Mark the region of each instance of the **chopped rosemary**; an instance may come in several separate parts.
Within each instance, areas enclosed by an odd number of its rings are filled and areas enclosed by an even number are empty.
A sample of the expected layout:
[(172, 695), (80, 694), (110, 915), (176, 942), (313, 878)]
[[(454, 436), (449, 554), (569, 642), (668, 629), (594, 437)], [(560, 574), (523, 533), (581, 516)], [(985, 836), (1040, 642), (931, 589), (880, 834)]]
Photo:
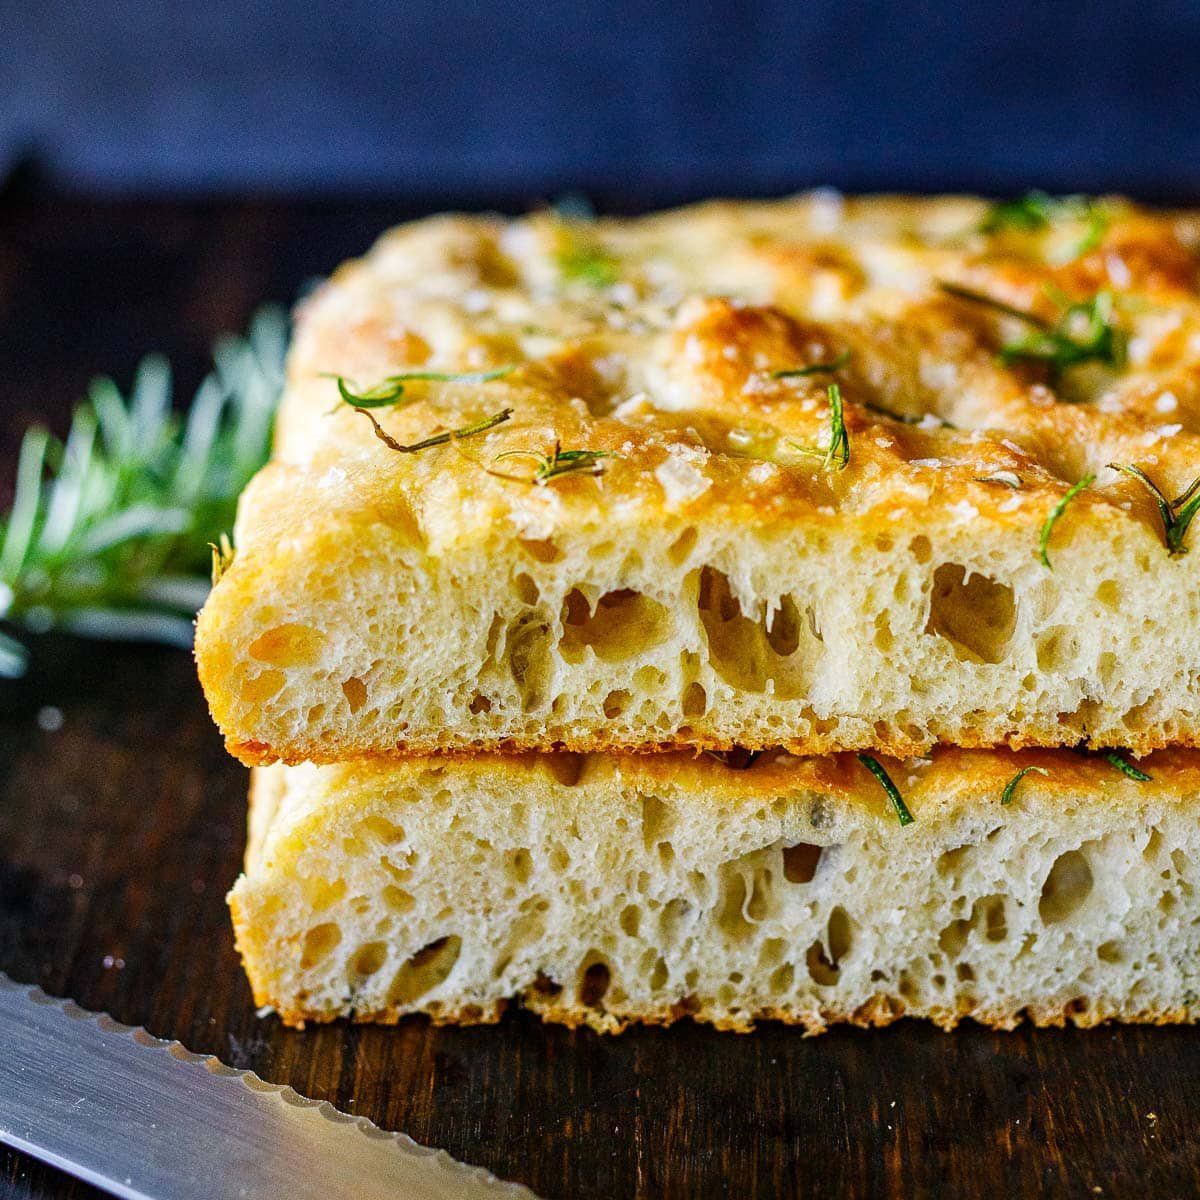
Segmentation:
[(368, 409), (355, 406), (354, 411), (359, 412), (370, 421), (376, 437), (389, 448), (400, 453), (409, 454), (452, 442), (456, 442), (485, 432), (510, 419), (513, 409), (507, 408), (477, 422), (459, 428), (438, 433), (411, 444), (402, 444), (388, 434)]
[[(250, 478), (267, 460), (286, 347), (286, 321), (278, 310), (264, 310), (256, 316), (245, 338), (223, 338), (214, 349), (215, 369), (201, 384), (186, 411), (177, 417), (171, 410), (171, 369), (158, 355), (144, 358), (127, 399), (109, 379), (97, 379), (74, 415), (65, 444), (36, 426), (26, 433), (21, 446), (12, 509), (0, 525), (0, 617), (34, 632), (56, 629), (87, 637), (191, 646), (192, 618), (210, 590), (208, 540), (233, 524), (237, 499)], [(17, 640), (0, 633), (0, 675), (15, 676), (23, 672), (28, 654)]]
[(1001, 796), (1001, 805), (1006, 806), (1012, 802), (1018, 785), (1025, 776), (1030, 773), (1036, 773), (1043, 776), (1049, 776), (1049, 771), (1042, 767), (1030, 765), (1023, 767), (1017, 771), (1004, 787)]
[(1089, 301), (1073, 302), (1064, 297), (1063, 311), (1057, 323), (1052, 325), (1034, 314), (982, 293), (945, 281), (938, 281), (938, 287), (947, 294), (988, 308), (1032, 326), (1031, 332), (1021, 338), (1001, 344), (999, 357), (1007, 365), (1017, 361), (1031, 361), (1045, 363), (1056, 376), (1069, 367), (1088, 361), (1099, 361), (1119, 368), (1125, 362), (1125, 337), (1113, 322), (1114, 299), (1111, 292), (1102, 289)]
[(864, 753), (857, 753), (856, 758), (878, 781), (887, 795), (901, 826), (906, 826), (912, 823), (914, 819), (905, 802), (901, 793), (884, 768), (875, 757)]
[(772, 372), (772, 379), (783, 379), (805, 377), (821, 374), (833, 373), (845, 366), (850, 360), (852, 352), (848, 348), (834, 359), (827, 362), (817, 362), (801, 368), (788, 369)]
[(567, 282), (580, 282), (598, 290), (612, 286), (619, 280), (619, 267), (616, 258), (601, 245), (589, 228), (595, 221), (595, 212), (585, 196), (574, 193), (558, 199), (552, 210), (557, 228), (558, 243), (555, 252), (555, 262), (562, 279)]
[(843, 402), (839, 386), (831, 383), (827, 389), (830, 408), (830, 437), (828, 446), (825, 451), (803, 446), (788, 439), (787, 444), (801, 453), (809, 456), (822, 458), (825, 468), (845, 469), (850, 460), (850, 445), (848, 432), (845, 425)]
[(1103, 754), (1104, 759), (1114, 767), (1129, 778), (1139, 782), (1146, 782), (1151, 780), (1151, 776), (1134, 766), (1122, 755), (1115, 751), (1108, 751)]
[(1069, 303), (1065, 308), (1059, 321), (1053, 328), (1040, 328), (1017, 340), (1001, 345), (1000, 356), (1006, 364), (1023, 360), (1046, 363), (1055, 375), (1072, 366), (1088, 361), (1097, 361), (1118, 367), (1125, 362), (1125, 337), (1113, 322), (1113, 294), (1103, 289), (1089, 301)]
[(235, 553), (232, 543), (227, 533), (221, 532), (217, 543), (209, 543), (212, 555), (211, 570), (211, 582), (214, 587), (234, 561)]
[(1109, 467), (1125, 474), (1141, 483), (1150, 493), (1155, 500), (1164, 528), (1164, 538), (1170, 556), (1175, 557), (1187, 553), (1188, 549), (1184, 541), (1191, 523), (1200, 507), (1200, 475), (1195, 478), (1186, 490), (1173, 500), (1168, 500), (1159, 487), (1136, 465), (1109, 463)]
[[(605, 468), (602, 459), (617, 456), (611, 451), (579, 449), (563, 450), (558, 440), (551, 455), (540, 455), (535, 452), (519, 450), (507, 451), (496, 456), (496, 461), (508, 458), (522, 458), (531, 459), (537, 464), (533, 476), (526, 481), (543, 487), (553, 479), (567, 475), (583, 473), (593, 476), (603, 475)], [(488, 472), (502, 478), (519, 479), (497, 472)]]
[(1061, 265), (1080, 257), (1098, 246), (1108, 228), (1109, 216), (1101, 206), (1083, 197), (1076, 196), (1056, 198), (1040, 191), (1031, 191), (1023, 197), (995, 203), (979, 226), (979, 232), (991, 235), (1007, 230), (1039, 232), (1063, 221), (1086, 221), (1086, 228), (1080, 238), (1055, 257), (1055, 262)]
[(1095, 474), (1088, 474), (1070, 488), (1055, 505), (1043, 524), (1040, 532), (1038, 556), (1047, 569), (1053, 570), (1048, 554), (1048, 546), (1054, 527), (1072, 501), (1095, 481)]
[(422, 381), (469, 383), (485, 383), (504, 377), (517, 368), (515, 363), (490, 371), (461, 373), (430, 371), (412, 371), (389, 376), (376, 385), (361, 392), (350, 391), (348, 378), (338, 375), (326, 376), (336, 380), (340, 397), (346, 404), (361, 409), (393, 406), (403, 398), (408, 383)]
[(1044, 192), (1032, 191), (1021, 197), (995, 202), (978, 227), (980, 233), (993, 234), (1010, 229), (1025, 231), (1037, 231), (1050, 226), (1058, 202)]

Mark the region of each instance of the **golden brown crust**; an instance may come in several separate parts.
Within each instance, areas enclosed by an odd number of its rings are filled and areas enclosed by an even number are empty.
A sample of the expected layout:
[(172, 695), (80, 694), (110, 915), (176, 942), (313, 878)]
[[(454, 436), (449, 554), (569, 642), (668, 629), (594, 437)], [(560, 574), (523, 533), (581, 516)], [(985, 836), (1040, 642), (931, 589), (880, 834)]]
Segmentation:
[[(967, 524), (978, 544), (1035, 547), (1046, 516), (1086, 474), (1098, 477), (1067, 509), (1055, 533), (1063, 573), (1075, 545), (1123, 546), (1128, 561), (1109, 564), (1116, 574), (1165, 559), (1160, 518), (1148, 493), (1108, 463), (1138, 464), (1172, 497), (1200, 472), (1200, 314), (1197, 218), (1107, 199), (1100, 241), (1086, 246), (1074, 222), (1034, 232), (978, 232), (987, 207), (978, 200), (843, 199), (817, 194), (769, 204), (712, 204), (644, 219), (571, 228), (543, 213), (520, 222), (449, 216), (392, 231), (365, 259), (347, 265), (303, 307), (279, 424), (277, 461), (251, 486), (239, 520), (237, 558), (202, 615), (196, 644), (201, 678), (232, 752), (247, 763), (333, 761), (353, 755), (426, 753), (464, 744), (462, 731), (397, 727), (388, 739), (246, 729), (236, 716), (245, 662), (231, 630), (247, 600), (316, 564), (347, 561), (382, 527), (432, 562), (472, 554), (499, 559), (519, 540), (569, 542), (608, 530), (722, 528), (751, 541), (794, 526), (881, 540)], [(961, 294), (965, 288), (1055, 325), (1065, 303), (1114, 296), (1113, 321), (1129, 348), (1124, 363), (1086, 362), (1063, 371), (997, 353), (1031, 328)], [(485, 383), (411, 382), (401, 404), (374, 412), (385, 433), (405, 444), (511, 407), (511, 419), (479, 438), (410, 455), (389, 451), (362, 416), (339, 405), (333, 374), (367, 387), (402, 371), (483, 371), (513, 368)], [(973, 730), (968, 722), (907, 735), (899, 722), (884, 723), (871, 747), (903, 755), (945, 736), (965, 745), (1052, 745), (1064, 739), (1056, 714)], [(572, 750), (728, 747), (732, 740), (704, 727), (641, 739), (576, 727), (550, 739)], [(606, 452), (604, 476), (569, 475), (544, 488), (514, 478), (534, 468), (507, 453), (549, 454), (555, 445)], [(1142, 753), (1173, 743), (1200, 745), (1200, 725), (1171, 715), (1097, 737)], [(805, 450), (826, 445), (831, 421), (826, 387), (838, 381), (852, 454), (844, 470), (830, 470)], [(799, 753), (826, 753), (854, 743), (816, 730), (795, 738), (738, 736), (741, 745), (786, 744)], [(603, 287), (562, 269), (578, 243), (608, 264)], [(542, 744), (538, 737), (494, 738), (480, 727), (466, 740), (487, 751)], [(1197, 554), (1162, 568), (1196, 591)], [(778, 377), (850, 352), (838, 371)], [(1089, 735), (1080, 717), (1069, 737)]]
[[(549, 1004), (532, 991), (516, 999), (516, 1004), (534, 1011), (544, 1021), (574, 1029), (585, 1027), (602, 1034), (621, 1034), (632, 1024), (665, 1027), (687, 1018), (725, 1032), (753, 1033), (758, 1023), (765, 1020), (802, 1028), (806, 1037), (821, 1034), (833, 1025), (849, 1025), (861, 1028), (884, 1028), (905, 1017), (920, 1017), (949, 1033), (966, 1020), (999, 1031), (1013, 1031), (1024, 1022), (1038, 1028), (1072, 1026), (1088, 1029), (1114, 1023), (1155, 1025), (1191, 1024), (1200, 1019), (1197, 1013), (1182, 1007), (1165, 1011), (1139, 1009), (1112, 1015), (1100, 1015), (1070, 1007), (1050, 1008), (1027, 1006), (1015, 1014), (981, 1008), (956, 1012), (910, 1013), (900, 999), (882, 994), (850, 1011), (832, 1006), (813, 1013), (794, 1013), (778, 1008), (765, 1008), (737, 1018), (710, 1013), (698, 1004), (677, 1004), (667, 1008), (617, 1012), (576, 1004)], [(478, 1006), (442, 1007), (435, 1013), (419, 1015), (437, 1025), (485, 1025), (498, 1023), (509, 1005), (502, 1003), (483, 1011)], [(255, 994), (256, 1005), (272, 1008), (286, 1026), (302, 1030), (308, 1023), (327, 1024), (344, 1018), (340, 1015), (274, 1007), (268, 997)], [(394, 1025), (414, 1014), (394, 1008), (375, 1012), (355, 1012), (350, 1018), (354, 1023)]]

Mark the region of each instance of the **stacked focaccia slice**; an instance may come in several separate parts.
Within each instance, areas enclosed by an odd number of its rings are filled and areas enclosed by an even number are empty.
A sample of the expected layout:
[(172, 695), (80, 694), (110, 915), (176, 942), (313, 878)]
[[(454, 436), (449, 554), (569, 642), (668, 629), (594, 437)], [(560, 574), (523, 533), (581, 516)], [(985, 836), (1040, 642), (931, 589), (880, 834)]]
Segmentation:
[(275, 457), (243, 497), (233, 559), (199, 619), (200, 678), (231, 751), (256, 767), (248, 869), (230, 899), (256, 997), (294, 1021), (423, 1011), (448, 1020), (489, 1019), (514, 996), (553, 1018), (607, 1027), (689, 1013), (735, 1027), (771, 1015), (818, 1028), (831, 1019), (882, 1021), (907, 1011), (940, 1020), (1187, 1019), (1192, 1013), (1200, 800), (1200, 556), (1186, 553), (1200, 465), (1200, 226), (1190, 214), (1152, 214), (1125, 203), (859, 200), (817, 195), (768, 204), (715, 205), (626, 222), (444, 217), (394, 231), (305, 303), (292, 353)]

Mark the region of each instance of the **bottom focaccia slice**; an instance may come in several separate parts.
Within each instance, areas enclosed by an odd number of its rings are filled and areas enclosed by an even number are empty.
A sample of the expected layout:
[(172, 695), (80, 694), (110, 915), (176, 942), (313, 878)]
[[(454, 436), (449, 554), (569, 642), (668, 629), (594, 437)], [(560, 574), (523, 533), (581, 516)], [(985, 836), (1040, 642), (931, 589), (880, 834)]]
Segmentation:
[(513, 998), (551, 1020), (614, 1031), (631, 1021), (664, 1023), (685, 1015), (737, 1030), (771, 1017), (820, 1031), (829, 1023), (884, 1024), (902, 1015), (924, 1016), (947, 1028), (965, 1016), (1006, 1029), (1026, 1017), (1040, 1024), (1194, 1020), (1200, 1011), (1200, 753), (1165, 750), (1138, 763), (1148, 780), (1132, 778), (1111, 762), (1066, 751), (1020, 753), (945, 749), (930, 759), (882, 762), (914, 818), (905, 826), (879, 780), (853, 755), (815, 759), (768, 753), (743, 770), (707, 757), (538, 755), (421, 759), (259, 769), (255, 774), (247, 868), (229, 895), (239, 944), (258, 1004), (273, 1007), (289, 1025), (344, 1017), (385, 1022), (418, 1012), (442, 1021), (491, 1022)]

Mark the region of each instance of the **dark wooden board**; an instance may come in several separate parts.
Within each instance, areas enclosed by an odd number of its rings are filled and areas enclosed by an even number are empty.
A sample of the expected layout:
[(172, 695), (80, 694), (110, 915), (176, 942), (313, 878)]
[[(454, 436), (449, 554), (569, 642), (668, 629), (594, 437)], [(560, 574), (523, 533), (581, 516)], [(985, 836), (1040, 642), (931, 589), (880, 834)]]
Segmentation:
[[(526, 1014), (509, 1015), (498, 1027), (442, 1030), (416, 1019), (393, 1029), (329, 1027), (296, 1034), (257, 1017), (235, 956), (222, 896), (237, 874), (243, 839), (246, 774), (221, 751), (185, 653), (48, 638), (36, 642), (33, 673), (19, 684), (0, 683), (0, 967), (12, 975), (346, 1108), (555, 1197), (946, 1196), (1184, 1196), (1200, 1194), (1200, 1031), (1167, 1028), (993, 1033), (970, 1026), (951, 1036), (912, 1022), (882, 1032), (838, 1031), (814, 1040), (772, 1024), (747, 1037), (688, 1024), (608, 1038), (543, 1026)], [(11, 196), (0, 203), (0, 475), (9, 481), (20, 429), (33, 418), (59, 427), (91, 374), (104, 369), (125, 382), (143, 350), (166, 349), (194, 384), (214, 334), (239, 327), (263, 299), (285, 300), (408, 209), (400, 205), (137, 204), (37, 203)], [(99, 1195), (19, 1155), (0, 1148), (0, 1195), (26, 1200)], [(62, 729), (46, 732), (37, 719), (47, 705), (62, 710)]]

